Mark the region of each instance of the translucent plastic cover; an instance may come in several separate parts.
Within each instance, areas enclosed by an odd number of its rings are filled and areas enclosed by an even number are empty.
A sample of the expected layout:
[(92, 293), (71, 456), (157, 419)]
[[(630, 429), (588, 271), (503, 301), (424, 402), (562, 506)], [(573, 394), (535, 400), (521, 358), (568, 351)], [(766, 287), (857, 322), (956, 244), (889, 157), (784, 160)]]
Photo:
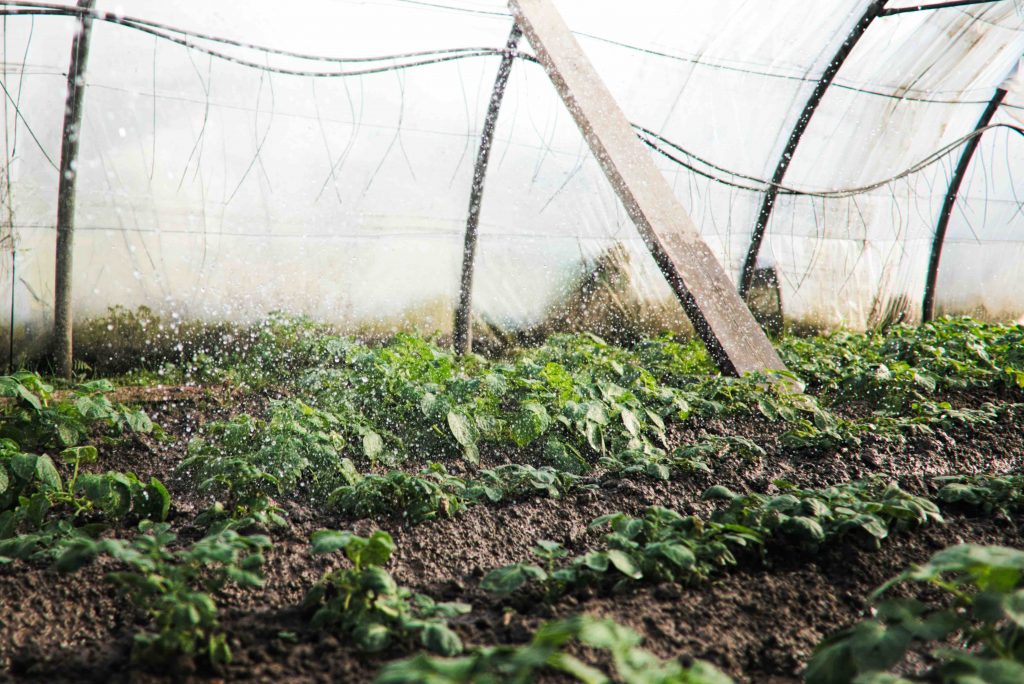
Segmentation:
[[(115, 15), (93, 23), (80, 144), (74, 268), (75, 315), (80, 319), (101, 315), (110, 305), (147, 306), (180, 317), (248, 321), (279, 309), (339, 322), (396, 321), (414, 311), (418, 327), (447, 331), (456, 295), (474, 161), (500, 55), (513, 21), (501, 0), (313, 0), (308, 2), (99, 0), (97, 10)], [(968, 168), (951, 215), (937, 286), (939, 309), (1014, 318), (1024, 311), (1024, 137), (1024, 83), (1014, 72), (1024, 51), (1024, 19), (1016, 2), (1000, 1), (875, 17), (824, 93), (793, 156), (769, 221), (759, 263), (777, 268), (784, 312), (790, 319), (859, 327), (896, 304), (917, 315), (935, 230), (954, 168), (981, 115), (1000, 88), (1007, 91)], [(765, 193), (789, 137), (822, 75), (870, 4), (861, 0), (718, 0), (714, 2), (554, 0), (632, 124), (647, 130), (659, 165), (724, 267), (737, 279)], [(628, 256), (628, 288), (653, 303), (671, 294), (540, 65), (517, 59), (504, 101), (484, 191), (474, 302), (481, 317), (511, 327), (538, 322), (581, 273), (617, 246)], [(0, 301), (10, 304), (14, 329), (42, 341), (52, 316), (56, 197), (68, 63), (77, 17), (22, 13), (3, 17), (5, 132)], [(335, 58), (368, 58), (457, 48), (485, 49), (363, 62), (302, 59), (280, 51)], [(171, 27), (266, 48), (239, 46), (172, 31)], [(889, 2), (891, 9), (920, 3)]]

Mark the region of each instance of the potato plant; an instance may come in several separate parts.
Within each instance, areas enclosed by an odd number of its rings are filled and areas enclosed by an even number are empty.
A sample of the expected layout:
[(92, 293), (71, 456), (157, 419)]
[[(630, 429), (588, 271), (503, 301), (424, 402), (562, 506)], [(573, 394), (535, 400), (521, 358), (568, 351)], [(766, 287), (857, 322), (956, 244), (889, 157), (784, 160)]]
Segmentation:
[(343, 551), (352, 566), (328, 572), (306, 595), (301, 606), (309, 614), (312, 628), (335, 631), (351, 639), (358, 649), (368, 652), (380, 652), (395, 643), (408, 643), (414, 640), (424, 648), (438, 654), (450, 656), (460, 653), (463, 647), (460, 638), (447, 626), (447, 619), (469, 612), (469, 605), (457, 603), (439, 603), (428, 597), (399, 586), (384, 568), (394, 549), (393, 541), (388, 533), (378, 530), (366, 538), (344, 531), (320, 530), (311, 536), (312, 553), (321, 554)]
[(244, 588), (261, 586), (264, 580), (259, 571), (264, 562), (264, 552), (271, 547), (270, 539), (262, 535), (242, 536), (230, 528), (207, 536), (184, 548), (174, 548), (177, 537), (168, 524), (145, 521), (139, 525), (140, 534), (131, 540), (78, 538), (67, 543), (55, 566), (66, 573), (75, 570), (101, 555), (109, 556), (128, 568), (106, 574), (106, 579), (124, 593), (138, 610), (149, 619), (149, 627), (135, 634), (133, 660), (151, 667), (174, 665), (182, 658), (204, 658), (217, 669), (230, 663), (231, 651), (225, 634), (220, 631), (217, 615), (217, 598), (227, 584), (233, 584)]
[(54, 388), (45, 382), (38, 374), (22, 371), (12, 375), (0, 377), (0, 396), (12, 400), (0, 407), (0, 437), (12, 439), (23, 448), (31, 450), (79, 446), (94, 428), (121, 433), (128, 431), (146, 433), (154, 430), (153, 424), (144, 412), (113, 404), (105, 394), (115, 389), (109, 381), (97, 380), (73, 386), (67, 396), (58, 398), (54, 393)]
[(384, 475), (369, 474), (359, 477), (353, 484), (340, 486), (329, 496), (329, 503), (342, 513), (354, 517), (368, 517), (376, 515), (395, 516), (417, 523), (439, 517), (452, 517), (463, 509), (466, 504), (464, 497), (466, 484), (462, 479), (449, 475), (441, 464), (431, 464), (415, 475), (400, 471), (392, 471)]
[[(103, 474), (80, 473), (80, 464), (95, 462), (99, 454), (93, 446), (70, 447), (61, 453), (61, 458), (73, 468), (72, 476), (65, 483), (50, 456), (22, 453), (11, 439), (0, 439), (0, 563), (48, 552), (64, 539), (95, 535), (105, 527), (104, 523), (125, 521), (129, 516), (156, 521), (164, 521), (169, 513), (170, 496), (163, 484), (155, 477), (144, 483), (132, 473), (109, 471)], [(87, 523), (76, 528), (74, 522), (83, 520)]]
[(479, 471), (476, 477), (466, 483), (466, 499), (472, 502), (482, 502), (497, 503), (528, 498), (532, 496), (543, 496), (554, 499), (561, 498), (573, 490), (585, 487), (580, 476), (557, 470), (549, 466), (535, 467), (531, 465), (513, 463)]
[(727, 501), (727, 506), (706, 519), (696, 516), (684, 516), (659, 506), (648, 507), (640, 519), (620, 512), (602, 516), (591, 522), (591, 529), (610, 528), (599, 548), (578, 556), (556, 568), (551, 561), (566, 554), (553, 555), (560, 545), (543, 541), (531, 551), (534, 555), (547, 560), (546, 568), (526, 561), (489, 571), (480, 585), (486, 590), (506, 595), (529, 585), (539, 585), (550, 599), (575, 586), (600, 583), (604, 578), (613, 578), (620, 587), (636, 581), (696, 582), (736, 562), (734, 551), (745, 547), (766, 550), (768, 542), (792, 544), (812, 548), (853, 536), (860, 543), (876, 546), (893, 530), (905, 526), (939, 523), (943, 521), (937, 505), (927, 499), (907, 493), (894, 484), (871, 480), (816, 490), (801, 490), (781, 481), (776, 483), (784, 492), (776, 497), (758, 494), (738, 495), (719, 485), (706, 490), (705, 499)]
[[(926, 680), (952, 684), (978, 683), (1007, 684), (1024, 680), (1024, 551), (1004, 547), (963, 544), (939, 551), (925, 564), (913, 567), (888, 581), (870, 596), (874, 615), (826, 639), (817, 648), (805, 672), (807, 684), (837, 684), (862, 683), (911, 684), (912, 679), (888, 673), (902, 663), (909, 650), (931, 645), (935, 664), (922, 674)], [(880, 599), (896, 586), (929, 587), (928, 599), (904, 598)]]
[(935, 478), (933, 482), (940, 487), (936, 496), (942, 502), (951, 505), (958, 505), (970, 508), (980, 509), (987, 514), (997, 513), (1005, 517), (1024, 508), (1024, 475), (1016, 473), (1004, 475), (947, 476)]
[(738, 525), (726, 525), (705, 521), (695, 516), (684, 516), (659, 506), (651, 506), (641, 519), (618, 513), (599, 517), (591, 523), (591, 529), (609, 528), (600, 548), (578, 556), (556, 569), (554, 561), (566, 557), (564, 551), (556, 543), (543, 541), (533, 548), (533, 554), (546, 561), (545, 567), (527, 563), (514, 564), (493, 570), (485, 576), (481, 585), (484, 589), (504, 594), (514, 592), (528, 583), (540, 583), (551, 598), (574, 586), (599, 583), (605, 577), (614, 579), (620, 584), (643, 580), (654, 581), (695, 581), (706, 577), (719, 567), (737, 563), (732, 549), (760, 545), (763, 540), (756, 530)]
[(775, 496), (758, 494), (738, 495), (721, 486), (711, 487), (702, 497), (707, 500), (724, 500), (728, 507), (713, 514), (712, 520), (729, 525), (740, 525), (756, 530), (767, 538), (774, 538), (812, 547), (846, 536), (854, 536), (861, 542), (877, 547), (893, 530), (903, 526), (912, 526), (943, 522), (939, 509), (932, 501), (903, 491), (897, 484), (874, 479), (838, 485), (818, 490), (803, 490), (783, 481), (773, 483), (783, 491)]
[[(731, 684), (732, 680), (709, 664), (699, 661), (687, 666), (673, 660), (663, 661), (641, 647), (642, 638), (633, 631), (610, 620), (582, 615), (543, 624), (526, 645), (476, 648), (469, 656), (447, 659), (421, 655), (386, 665), (376, 680), (376, 684), (522, 684), (534, 681), (545, 670), (562, 674), (570, 680), (593, 684), (609, 684), (614, 681), (630, 684)], [(573, 642), (609, 654), (614, 678), (597, 668), (585, 663), (566, 649)]]

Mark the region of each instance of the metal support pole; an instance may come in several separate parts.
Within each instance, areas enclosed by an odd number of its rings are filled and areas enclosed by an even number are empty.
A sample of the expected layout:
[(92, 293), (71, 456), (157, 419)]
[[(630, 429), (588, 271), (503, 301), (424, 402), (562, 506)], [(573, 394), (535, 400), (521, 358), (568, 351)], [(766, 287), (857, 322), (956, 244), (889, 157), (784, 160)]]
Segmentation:
[(478, 231), (484, 185), (494, 134), (502, 100), (516, 53), (518, 42), (522, 34), (520, 27), (515, 23), (510, 34), (499, 67), (484, 124), (474, 170), (465, 235), (458, 304), (454, 319), (453, 343), (456, 354), (464, 355), (472, 352), (472, 290)]
[(979, 131), (987, 127), (1007, 94), (1006, 89), (998, 88), (980, 117), (974, 129), (976, 134), (967, 141), (951, 178), (937, 224), (930, 255), (922, 305), (922, 322), (928, 322), (934, 318), (936, 284), (943, 246), (949, 223), (963, 179), (982, 136)]
[(771, 184), (767, 190), (752, 235), (741, 273), (739, 292), (741, 297), (746, 298), (750, 286), (762, 243), (779, 190), (778, 185), (782, 183), (799, 143), (820, 103), (835, 77), (857, 43), (875, 19), (882, 13), (887, 0), (874, 0), (851, 30), (825, 70), (806, 103), (792, 131), (779, 161), (773, 174)]
[(78, 30), (73, 39), (68, 75), (67, 91), (59, 172), (54, 303), (54, 349), (55, 371), (58, 376), (70, 380), (73, 368), (72, 305), (73, 245), (77, 162), (85, 89), (84, 76), (88, 57), (89, 41), (93, 19), (91, 13), (96, 0), (79, 0), (78, 7), (85, 11), (80, 15)]
[(891, 16), (899, 14), (940, 9), (998, 2), (1000, 0), (951, 0), (943, 2), (933, 3), (887, 9), (881, 12), (881, 16)]

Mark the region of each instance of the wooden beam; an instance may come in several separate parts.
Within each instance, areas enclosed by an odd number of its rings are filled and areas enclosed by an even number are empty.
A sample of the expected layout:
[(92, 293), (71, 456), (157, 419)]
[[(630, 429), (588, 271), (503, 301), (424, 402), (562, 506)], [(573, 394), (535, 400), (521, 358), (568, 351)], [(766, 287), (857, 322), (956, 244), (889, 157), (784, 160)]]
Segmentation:
[(78, 29), (73, 38), (68, 74), (58, 186), (58, 194), (54, 305), (54, 358), (56, 375), (71, 380), (73, 366), (73, 340), (72, 336), (73, 316), (72, 302), (73, 248), (77, 162), (85, 89), (84, 81), (93, 19), (91, 13), (96, 0), (79, 0), (78, 7), (87, 11), (80, 15)]
[(784, 370), (784, 366), (771, 343), (736, 292), (734, 285), (705, 242), (668, 184), (550, 0), (509, 0), (510, 8), (605, 173), (708, 350), (724, 374), (739, 375), (749, 371)]

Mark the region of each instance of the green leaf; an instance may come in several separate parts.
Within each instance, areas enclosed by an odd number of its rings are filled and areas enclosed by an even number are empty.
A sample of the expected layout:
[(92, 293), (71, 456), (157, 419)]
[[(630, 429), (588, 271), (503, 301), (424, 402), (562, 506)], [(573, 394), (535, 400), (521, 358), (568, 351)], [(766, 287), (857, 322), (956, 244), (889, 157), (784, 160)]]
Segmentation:
[(134, 501), (139, 516), (158, 521), (165, 521), (169, 513), (171, 498), (167, 489), (157, 478), (151, 477), (150, 481), (143, 490), (144, 504), (140, 509), (138, 500)]
[(598, 572), (603, 572), (607, 571), (609, 564), (609, 558), (606, 552), (591, 551), (581, 557), (580, 560), (585, 567)]
[(633, 436), (638, 436), (641, 430), (641, 426), (640, 422), (634, 413), (630, 409), (623, 408), (620, 415), (624, 426), (629, 434)]
[(611, 549), (606, 552), (608, 560), (623, 574), (633, 579), (640, 579), (643, 575), (639, 567), (637, 566), (632, 557), (623, 551), (616, 549)]
[(147, 414), (142, 411), (126, 411), (123, 415), (126, 424), (132, 431), (140, 433), (148, 433), (152, 431), (154, 426)]
[(807, 684), (851, 684), (858, 673), (858, 669), (850, 654), (849, 646), (845, 639), (846, 633), (841, 633), (818, 646), (804, 672), (804, 679)]
[(575, 680), (584, 684), (608, 684), (611, 680), (600, 670), (584, 663), (576, 657), (564, 652), (556, 652), (547, 657), (546, 664), (552, 668), (568, 674)]
[(351, 532), (345, 531), (323, 530), (317, 530), (311, 536), (312, 552), (315, 554), (329, 553), (337, 550), (346, 548), (355, 536)]
[(61, 457), (64, 463), (73, 464), (77, 462), (83, 464), (96, 462), (98, 458), (98, 450), (93, 446), (80, 446), (76, 447), (71, 447), (64, 449), (61, 453)]
[(360, 649), (371, 653), (380, 651), (386, 648), (390, 641), (390, 630), (384, 625), (376, 623), (359, 625), (353, 632), (353, 638)]
[(543, 435), (550, 425), (551, 419), (546, 409), (541, 404), (534, 402), (528, 402), (523, 404), (508, 426), (514, 441), (520, 447), (528, 445)]
[(34, 480), (36, 475), (36, 465), (39, 457), (33, 454), (20, 453), (13, 456), (10, 461), (10, 467), (13, 474), (22, 481), (30, 482)]
[(795, 516), (790, 518), (783, 524), (782, 528), (786, 533), (791, 534), (802, 541), (814, 544), (819, 544), (825, 541), (826, 537), (825, 531), (819, 522), (815, 519), (803, 516)]
[(60, 476), (52, 460), (49, 456), (44, 454), (37, 459), (36, 464), (36, 474), (41, 483), (48, 488), (54, 491), (61, 491), (63, 487)]
[(666, 464), (650, 462), (645, 465), (645, 472), (648, 476), (659, 480), (666, 481), (670, 481), (670, 469)]
[(7, 473), (6, 467), (0, 462), (0, 495), (2, 495), (6, 492), (9, 487), (10, 483), (9, 477)]
[(375, 462), (378, 456), (383, 452), (384, 446), (383, 440), (377, 432), (369, 431), (363, 435), (362, 441), (363, 451), (366, 458), (372, 462)]
[(885, 672), (879, 672), (875, 671), (862, 674), (853, 679), (851, 684), (916, 684), (913, 680), (907, 679), (897, 675)]
[(730, 501), (734, 499), (738, 496), (725, 486), (721, 485), (716, 485), (707, 489), (703, 494), (701, 498), (704, 500), (717, 500)]
[(381, 566), (387, 563), (393, 552), (395, 547), (392, 536), (384, 530), (376, 530), (370, 536), (366, 547), (362, 550), (361, 561), (362, 565), (372, 565)]
[(230, 664), (233, 657), (225, 634), (212, 634), (209, 639), (207, 647), (211, 663), (216, 667), (222, 668)]
[(50, 503), (46, 495), (42, 493), (37, 493), (29, 498), (28, 503), (25, 507), (26, 519), (35, 527), (42, 527), (46, 514), (50, 507)]
[(692, 550), (680, 544), (666, 543), (659, 543), (657, 544), (651, 544), (646, 547), (647, 552), (656, 552), (677, 566), (684, 569), (692, 567), (696, 564), (696, 557)]
[(547, 580), (547, 573), (537, 565), (523, 564), (516, 564), (495, 569), (488, 573), (481, 582), (481, 587), (487, 591), (500, 594), (509, 594), (514, 592), (531, 580), (543, 581)]
[[(102, 476), (106, 480), (109, 491), (113, 496), (106, 509), (108, 513), (119, 519), (125, 517), (131, 509), (133, 491), (137, 485), (123, 473), (111, 471)], [(80, 476), (79, 482), (86, 476)]]
[(859, 669), (863, 671), (878, 670), (887, 670), (901, 661), (911, 642), (912, 636), (906, 629), (897, 625), (889, 627), (874, 620), (869, 620), (854, 626), (849, 641), (850, 654)]
[(422, 630), (421, 639), (423, 646), (428, 650), (443, 656), (455, 656), (463, 651), (463, 645), (459, 637), (449, 628), (441, 623), (431, 622)]
[(64, 546), (63, 551), (56, 561), (56, 570), (66, 573), (75, 571), (88, 564), (97, 556), (100, 551), (100, 546), (91, 540), (83, 539), (78, 539)]
[(477, 438), (476, 431), (470, 420), (463, 414), (453, 411), (449, 411), (447, 415), (447, 421), (452, 434), (458, 443), (464, 447), (474, 446)]
[(42, 405), (40, 399), (32, 392), (20, 383), (16, 383), (15, 388), (16, 394), (38, 412), (42, 409)]

